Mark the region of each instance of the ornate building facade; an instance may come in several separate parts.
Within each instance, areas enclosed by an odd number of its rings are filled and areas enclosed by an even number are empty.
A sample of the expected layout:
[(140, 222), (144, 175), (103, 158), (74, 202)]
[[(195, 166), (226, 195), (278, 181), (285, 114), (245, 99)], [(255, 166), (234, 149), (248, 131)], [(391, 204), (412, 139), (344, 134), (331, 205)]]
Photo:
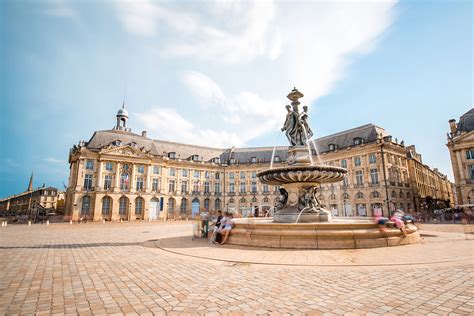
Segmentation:
[[(149, 220), (192, 217), (203, 211), (231, 210), (246, 215), (250, 213), (262, 215), (272, 208), (278, 195), (278, 187), (261, 184), (256, 176), (258, 171), (286, 164), (287, 147), (223, 148), (213, 148), (149, 139), (145, 132), (136, 135), (127, 127), (128, 113), (123, 107), (117, 114), (117, 123), (113, 130), (96, 131), (88, 142), (81, 141), (71, 149), (69, 157), (70, 173), (68, 188), (66, 194), (66, 216), (74, 221), (84, 217), (93, 220)], [(341, 216), (372, 216), (374, 208), (380, 208), (386, 213), (397, 208), (412, 210), (419, 206), (420, 191), (414, 190), (419, 180), (411, 176), (409, 148), (393, 139), (385, 130), (372, 124), (362, 126), (314, 140), (320, 155), (313, 150), (314, 160), (324, 164), (341, 166), (348, 169), (349, 173), (343, 183), (320, 186), (318, 198), (324, 207)], [(436, 182), (449, 187), (446, 177), (440, 174)], [(442, 197), (447, 204), (452, 200), (449, 193)], [(422, 164), (423, 170), (431, 168)]]
[(453, 171), (455, 182), (455, 188), (458, 205), (467, 205), (474, 204), (474, 109), (471, 109), (461, 116), (458, 122), (454, 119), (449, 120), (450, 131), (447, 136), (447, 146), (449, 150)]

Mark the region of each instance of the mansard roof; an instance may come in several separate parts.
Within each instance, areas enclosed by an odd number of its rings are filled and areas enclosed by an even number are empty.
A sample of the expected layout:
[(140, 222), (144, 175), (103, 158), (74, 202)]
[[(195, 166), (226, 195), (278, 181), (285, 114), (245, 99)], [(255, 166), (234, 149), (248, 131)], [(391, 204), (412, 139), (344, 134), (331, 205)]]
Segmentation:
[(470, 110), (461, 116), (458, 125), (458, 131), (461, 131), (466, 132), (474, 130), (474, 108), (471, 108)]
[[(175, 157), (186, 160), (191, 158), (194, 155), (198, 155), (200, 161), (208, 162), (215, 158), (219, 158), (222, 163), (228, 162), (232, 158), (239, 163), (248, 163), (254, 158), (259, 162), (270, 162), (273, 152), (274, 147), (227, 148), (227, 149), (207, 147), (160, 140), (154, 140), (128, 131), (118, 130), (106, 130), (102, 131), (96, 131), (86, 145), (87, 149), (96, 150), (112, 145), (118, 146), (129, 145), (144, 149), (154, 155), (161, 156), (166, 156), (171, 152), (175, 153)], [(375, 142), (381, 134), (382, 137), (388, 135), (384, 129), (372, 124), (368, 124), (351, 129), (316, 139), (315, 142), (320, 153), (329, 152), (329, 144), (335, 144), (338, 149), (349, 147), (354, 145), (354, 139), (359, 138), (365, 143)], [(288, 146), (276, 146), (274, 155), (279, 157), (281, 161), (286, 161)]]

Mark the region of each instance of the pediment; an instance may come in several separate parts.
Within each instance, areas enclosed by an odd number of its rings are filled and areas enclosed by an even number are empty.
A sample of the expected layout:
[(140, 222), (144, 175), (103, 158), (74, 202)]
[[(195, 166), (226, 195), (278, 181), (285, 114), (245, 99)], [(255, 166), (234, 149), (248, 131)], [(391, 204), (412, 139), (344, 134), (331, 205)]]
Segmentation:
[(143, 148), (139, 148), (133, 147), (129, 145), (124, 145), (126, 146), (121, 146), (113, 147), (111, 148), (107, 146), (103, 148), (100, 150), (100, 154), (104, 155), (104, 154), (116, 156), (136, 157), (141, 158), (149, 158), (150, 156), (149, 151), (147, 151)]
[(464, 133), (460, 135), (454, 137), (453, 139), (454, 143), (469, 142), (473, 142), (474, 144), (474, 131), (469, 131), (471, 132)]

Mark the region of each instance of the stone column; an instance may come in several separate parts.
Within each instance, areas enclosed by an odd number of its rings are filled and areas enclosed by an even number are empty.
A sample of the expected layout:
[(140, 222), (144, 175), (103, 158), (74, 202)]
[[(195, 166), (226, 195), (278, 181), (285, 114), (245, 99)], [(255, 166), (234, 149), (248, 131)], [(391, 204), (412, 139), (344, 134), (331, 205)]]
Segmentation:
[(152, 166), (150, 165), (147, 166), (146, 183), (145, 192), (149, 193), (150, 191), (151, 193), (151, 176)]
[(114, 192), (119, 192), (120, 188), (120, 163), (117, 162), (116, 165), (115, 179)]
[(81, 159), (76, 161), (76, 175), (77, 173), (76, 182), (76, 191), (80, 191), (82, 190), (83, 182), (83, 161), (85, 160)]
[(93, 207), (93, 221), (100, 221), (102, 218), (102, 201), (103, 195), (101, 194), (96, 194), (94, 198)]
[(131, 164), (131, 170), (130, 187), (130, 192), (132, 193), (136, 191), (136, 189), (135, 174), (136, 174), (135, 169), (136, 168), (135, 164)]
[(96, 189), (98, 191), (102, 190), (103, 182), (103, 174), (102, 176), (103, 170), (103, 162), (99, 160), (98, 161), (98, 170), (97, 174)]

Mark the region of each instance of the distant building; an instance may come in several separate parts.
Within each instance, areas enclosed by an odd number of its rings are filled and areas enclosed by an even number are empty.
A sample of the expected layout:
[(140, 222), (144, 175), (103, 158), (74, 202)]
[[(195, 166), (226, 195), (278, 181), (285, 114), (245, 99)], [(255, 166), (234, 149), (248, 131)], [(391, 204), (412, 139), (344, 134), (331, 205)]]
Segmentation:
[(474, 109), (471, 109), (461, 116), (458, 123), (455, 119), (449, 120), (450, 131), (447, 136), (447, 146), (449, 150), (455, 182), (455, 188), (458, 205), (467, 205), (474, 204)]
[(4, 215), (10, 215), (14, 216), (19, 215), (26, 215), (33, 220), (39, 214), (46, 214), (52, 212), (56, 212), (58, 199), (58, 190), (53, 187), (43, 187), (35, 189), (32, 189), (32, 181), (30, 181), (29, 189), (23, 193), (12, 195), (0, 200), (0, 214)]
[[(261, 184), (256, 176), (257, 172), (271, 167), (285, 166), (287, 157), (287, 146), (270, 147), (238, 148), (213, 148), (149, 139), (145, 132), (134, 134), (127, 125), (128, 113), (123, 106), (117, 114), (117, 124), (112, 130), (95, 131), (88, 142), (81, 141), (70, 150), (69, 158), (70, 168), (69, 184), (66, 193), (66, 216), (72, 219), (87, 218), (91, 220), (143, 220), (163, 218), (181, 218), (192, 217), (202, 211), (232, 210), (247, 216), (250, 212), (262, 214), (272, 208), (278, 195), (278, 187)], [(372, 216), (374, 208), (381, 208), (385, 214), (396, 209), (412, 210), (420, 208), (426, 200), (436, 202), (435, 206), (448, 205), (452, 202), (450, 183), (445, 176), (423, 164), (414, 147), (406, 147), (403, 143), (393, 139), (384, 129), (372, 124), (368, 124), (314, 140), (320, 155), (312, 148), (315, 162), (347, 168), (349, 172), (345, 180), (340, 183), (321, 185), (318, 198), (324, 207), (342, 216)], [(424, 177), (412, 175), (420, 172), (431, 176), (429, 185)], [(428, 185), (433, 191), (425, 190)]]

